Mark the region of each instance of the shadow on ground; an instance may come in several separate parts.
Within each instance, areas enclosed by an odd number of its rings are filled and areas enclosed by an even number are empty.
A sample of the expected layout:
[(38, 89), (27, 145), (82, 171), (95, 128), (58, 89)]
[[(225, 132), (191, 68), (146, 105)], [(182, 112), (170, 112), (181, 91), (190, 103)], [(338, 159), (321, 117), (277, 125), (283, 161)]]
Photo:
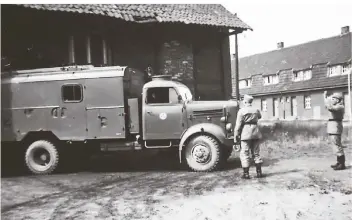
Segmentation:
[[(64, 161), (62, 166), (58, 169), (57, 173), (65, 174), (63, 173), (88, 172), (164, 172), (180, 172), (189, 171), (185, 164), (180, 164), (178, 155), (166, 156), (155, 154), (151, 155), (139, 153), (127, 153), (123, 152), (117, 154), (93, 156), (87, 160), (80, 158), (70, 161)], [(2, 171), (1, 176), (4, 177), (10, 177), (31, 175), (27, 171), (23, 159), (13, 156), (2, 159), (1, 166)], [(229, 170), (241, 168), (239, 157), (235, 157), (230, 159), (222, 166), (221, 170)], [(267, 166), (276, 162), (276, 160), (267, 160), (262, 166)]]

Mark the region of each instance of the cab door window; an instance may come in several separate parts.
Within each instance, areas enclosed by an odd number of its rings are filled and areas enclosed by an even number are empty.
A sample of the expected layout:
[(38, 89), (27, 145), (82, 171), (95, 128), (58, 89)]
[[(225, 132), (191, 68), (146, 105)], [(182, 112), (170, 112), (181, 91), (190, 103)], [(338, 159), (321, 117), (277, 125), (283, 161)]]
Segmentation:
[(147, 90), (147, 104), (177, 104), (178, 102), (178, 95), (175, 89), (176, 88), (165, 87), (162, 87), (158, 88), (151, 88)]

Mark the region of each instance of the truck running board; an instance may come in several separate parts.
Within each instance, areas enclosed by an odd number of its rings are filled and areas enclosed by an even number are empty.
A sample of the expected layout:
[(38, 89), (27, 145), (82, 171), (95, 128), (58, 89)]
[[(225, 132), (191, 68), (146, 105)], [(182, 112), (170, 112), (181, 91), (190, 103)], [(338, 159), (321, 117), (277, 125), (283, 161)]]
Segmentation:
[(166, 146), (148, 146), (146, 141), (144, 141), (144, 144), (146, 148), (151, 148), (149, 149), (158, 148), (170, 148), (172, 146), (172, 142), (170, 140), (170, 144)]

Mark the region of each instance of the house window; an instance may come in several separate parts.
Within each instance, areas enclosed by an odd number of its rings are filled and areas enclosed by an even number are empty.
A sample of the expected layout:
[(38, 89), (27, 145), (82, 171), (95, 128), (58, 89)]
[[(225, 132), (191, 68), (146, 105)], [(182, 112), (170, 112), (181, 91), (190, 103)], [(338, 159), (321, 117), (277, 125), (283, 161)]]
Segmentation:
[(278, 75), (268, 75), (270, 76), (265, 76), (264, 79), (264, 85), (268, 85), (277, 84), (279, 82), (279, 78)]
[(328, 75), (329, 77), (336, 76), (344, 74), (348, 74), (348, 73), (351, 69), (352, 68), (351, 64), (341, 64), (343, 65), (338, 65), (330, 66), (328, 69)]
[(147, 103), (150, 104), (155, 104), (178, 103), (178, 95), (175, 89), (173, 88), (163, 87), (160, 87), (156, 88), (152, 88), (148, 89), (147, 94)]
[(294, 73), (293, 74), (293, 81), (297, 82), (298, 81), (303, 81), (308, 80), (312, 78), (312, 71), (310, 70), (301, 70), (303, 71), (298, 71)]
[(278, 98), (273, 98), (273, 115), (274, 117), (278, 117), (279, 109), (279, 102)]
[(239, 88), (241, 89), (251, 87), (251, 79), (243, 79), (245, 80), (240, 80), (239, 83)]
[(311, 97), (309, 96), (304, 96), (304, 108), (307, 109), (311, 109)]
[(77, 84), (72, 84), (68, 85), (63, 85), (62, 88), (62, 98), (64, 102), (81, 102), (83, 98), (83, 93), (82, 86)]
[(351, 64), (343, 64), (342, 67), (342, 74), (348, 74), (349, 72), (350, 70), (351, 72), (352, 66)]
[(266, 99), (262, 99), (261, 102), (261, 111), (266, 112), (267, 110), (267, 100)]
[(291, 97), (291, 116), (297, 116), (297, 101), (295, 96)]

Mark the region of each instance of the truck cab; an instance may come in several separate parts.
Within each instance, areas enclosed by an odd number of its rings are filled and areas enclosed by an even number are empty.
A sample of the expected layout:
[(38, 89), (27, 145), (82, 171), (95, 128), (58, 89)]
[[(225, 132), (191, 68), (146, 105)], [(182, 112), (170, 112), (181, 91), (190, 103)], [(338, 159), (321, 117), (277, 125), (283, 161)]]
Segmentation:
[(169, 76), (155, 76), (152, 81), (144, 85), (143, 90), (143, 135), (144, 147), (148, 148), (153, 141), (159, 141), (159, 143), (163, 143), (162, 147), (166, 148), (178, 145), (179, 149), (179, 155), (181, 163), (183, 158), (190, 168), (196, 171), (208, 171), (217, 168), (222, 158), (227, 158), (231, 155), (233, 140), (233, 131), (237, 115), (238, 105), (238, 101), (195, 101), (189, 88), (180, 82), (172, 81)]

